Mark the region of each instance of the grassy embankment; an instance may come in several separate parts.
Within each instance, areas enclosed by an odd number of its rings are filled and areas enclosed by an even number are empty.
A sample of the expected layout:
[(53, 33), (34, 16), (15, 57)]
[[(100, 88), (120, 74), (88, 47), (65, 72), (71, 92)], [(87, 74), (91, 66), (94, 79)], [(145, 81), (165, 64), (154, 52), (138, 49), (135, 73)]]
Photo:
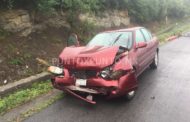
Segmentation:
[(29, 88), (25, 89), (21, 89), (2, 98), (0, 98), (0, 114), (2, 114), (8, 111), (9, 110), (14, 108), (18, 106), (28, 102), (33, 99), (43, 94), (47, 93), (53, 89), (52, 85), (51, 85), (50, 81), (48, 81), (46, 82), (35, 83)]
[(190, 24), (188, 20), (190, 20), (190, 18), (186, 18), (188, 19), (185, 19), (181, 21), (175, 21), (168, 25), (164, 25), (164, 24), (157, 28), (156, 30), (156, 34), (161, 44), (163, 44), (167, 42), (167, 40), (165, 40), (171, 36), (179, 36), (183, 33), (190, 31)]

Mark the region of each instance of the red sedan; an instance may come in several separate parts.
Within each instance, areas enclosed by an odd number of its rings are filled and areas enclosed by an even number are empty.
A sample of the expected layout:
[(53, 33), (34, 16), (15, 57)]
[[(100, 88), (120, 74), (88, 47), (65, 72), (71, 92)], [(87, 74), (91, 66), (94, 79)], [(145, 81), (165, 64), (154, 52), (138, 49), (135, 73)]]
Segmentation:
[(153, 37), (151, 33), (146, 29), (142, 27), (135, 27), (137, 28), (123, 29), (103, 32), (98, 34), (85, 46), (79, 46), (76, 35), (72, 35), (68, 42), (69, 47), (66, 47), (62, 52), (59, 57), (61, 65), (58, 67), (53, 66), (49, 67), (49, 71), (55, 75), (52, 79), (52, 83), (55, 88), (62, 90), (90, 103), (94, 104), (97, 103), (93, 100), (93, 96), (97, 94), (104, 95), (108, 98), (114, 98), (124, 96), (129, 100), (134, 97), (138, 86), (137, 83), (137, 78), (145, 69), (149, 67), (153, 69), (157, 69), (158, 63), (159, 43), (156, 37)]

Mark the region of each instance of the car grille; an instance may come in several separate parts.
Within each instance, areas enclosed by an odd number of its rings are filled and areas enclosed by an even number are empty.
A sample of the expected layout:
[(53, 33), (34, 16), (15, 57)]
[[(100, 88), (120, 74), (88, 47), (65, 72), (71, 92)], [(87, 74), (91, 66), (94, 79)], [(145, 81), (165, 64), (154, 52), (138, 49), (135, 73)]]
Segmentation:
[(77, 78), (84, 79), (91, 78), (96, 76), (97, 72), (92, 70), (74, 70), (70, 71), (70, 74), (75, 77)]

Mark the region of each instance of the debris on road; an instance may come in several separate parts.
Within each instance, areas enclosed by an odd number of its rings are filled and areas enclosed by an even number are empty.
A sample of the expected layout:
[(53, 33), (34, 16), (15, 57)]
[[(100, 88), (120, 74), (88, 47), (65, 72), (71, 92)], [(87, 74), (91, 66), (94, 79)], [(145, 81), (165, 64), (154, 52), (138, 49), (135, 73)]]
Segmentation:
[(151, 97), (152, 100), (156, 99), (155, 98), (155, 96)]
[(8, 84), (6, 83), (9, 81), (5, 80), (3, 82), (4, 84)]

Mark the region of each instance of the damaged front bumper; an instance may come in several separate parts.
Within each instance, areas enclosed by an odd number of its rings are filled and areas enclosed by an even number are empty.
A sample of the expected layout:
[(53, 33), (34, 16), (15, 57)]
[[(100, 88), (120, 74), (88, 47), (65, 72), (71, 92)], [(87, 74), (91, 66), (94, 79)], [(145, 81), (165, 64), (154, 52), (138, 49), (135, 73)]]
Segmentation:
[(52, 78), (52, 83), (55, 88), (69, 93), (72, 95), (85, 101), (92, 104), (96, 104), (96, 102), (91, 99), (88, 99), (92, 97), (83, 97), (78, 93), (84, 93), (87, 95), (96, 95), (94, 94), (106, 95), (108, 99), (109, 98), (112, 98), (123, 95), (128, 92), (137, 88), (137, 83), (135, 75), (133, 72), (131, 72), (123, 76), (118, 80), (106, 80), (101, 77), (96, 76), (96, 77), (84, 79), (77, 79), (76, 77), (72, 76), (70, 76), (69, 71), (66, 69), (64, 69), (64, 75), (58, 75)]
[[(52, 82), (54, 87), (60, 90), (65, 91), (83, 100), (92, 104), (93, 104), (97, 103), (93, 101), (86, 98), (82, 97), (81, 96), (77, 94), (77, 92), (89, 94), (97, 94), (106, 95), (110, 94), (110, 90), (117, 89), (118, 85), (118, 81), (107, 81), (103, 79), (99, 78), (94, 78), (88, 79), (86, 80), (86, 84), (83, 84), (81, 85), (78, 83), (77, 82), (78, 79), (73, 78), (69, 77), (58, 77), (60, 76), (52, 78)], [(80, 78), (79, 80), (81, 80)]]

